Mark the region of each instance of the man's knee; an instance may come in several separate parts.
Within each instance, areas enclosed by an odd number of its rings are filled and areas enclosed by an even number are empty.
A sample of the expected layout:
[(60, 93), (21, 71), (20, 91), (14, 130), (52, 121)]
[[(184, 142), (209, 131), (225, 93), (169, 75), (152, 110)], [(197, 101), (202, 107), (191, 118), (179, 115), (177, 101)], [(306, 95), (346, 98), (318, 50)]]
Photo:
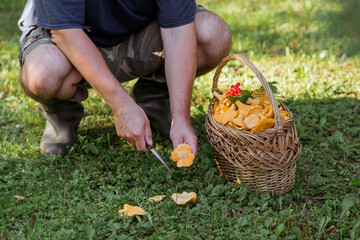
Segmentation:
[(44, 45), (34, 49), (27, 57), (21, 70), (20, 77), (21, 84), (27, 95), (28, 95), (35, 100), (44, 103), (52, 102), (57, 96), (59, 91), (63, 86), (65, 82), (69, 85), (75, 84), (77, 82), (81, 80), (81, 75), (76, 71), (74, 69), (70, 63), (56, 47), (52, 45)]
[(199, 61), (203, 61), (198, 64), (202, 64), (209, 68), (208, 71), (217, 66), (220, 61), (224, 57), (228, 55), (231, 49), (231, 34), (230, 30), (228, 26), (219, 16), (212, 12), (207, 11), (196, 14), (196, 24), (198, 41)]
[(47, 102), (51, 100), (52, 96), (56, 92), (55, 86), (51, 86), (49, 82), (49, 74), (46, 69), (41, 66), (34, 63), (28, 62), (30, 63), (24, 65), (21, 70), (20, 77), (20, 81), (25, 93), (35, 100), (42, 102)]

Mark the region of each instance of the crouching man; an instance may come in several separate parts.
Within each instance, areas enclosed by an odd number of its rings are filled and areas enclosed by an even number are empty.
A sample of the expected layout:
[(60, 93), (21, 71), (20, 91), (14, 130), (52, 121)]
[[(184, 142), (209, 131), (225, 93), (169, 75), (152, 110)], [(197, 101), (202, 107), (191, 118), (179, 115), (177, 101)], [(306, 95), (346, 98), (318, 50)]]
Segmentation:
[[(152, 135), (151, 128), (172, 141), (174, 147), (182, 143), (189, 143), (196, 155), (197, 149), (197, 139), (190, 122), (190, 104), (193, 84), (195, 77), (210, 72), (231, 49), (231, 35), (227, 24), (217, 15), (196, 4), (194, 0), (127, 0), (107, 1), (87, 0), (83, 1), (73, 0), (28, 0), (18, 26), (23, 32), (19, 57), (21, 68), (20, 78), (22, 86), (27, 95), (39, 102), (39, 110), (47, 122), (40, 144), (40, 149), (43, 154), (66, 154), (69, 146), (73, 145), (76, 140), (75, 132), (83, 116), (84, 109), (81, 103), (88, 97), (87, 87), (93, 87), (112, 109), (117, 135), (125, 139), (139, 151), (147, 151), (146, 145), (152, 145)], [(122, 87), (120, 83), (138, 78), (131, 95)]]

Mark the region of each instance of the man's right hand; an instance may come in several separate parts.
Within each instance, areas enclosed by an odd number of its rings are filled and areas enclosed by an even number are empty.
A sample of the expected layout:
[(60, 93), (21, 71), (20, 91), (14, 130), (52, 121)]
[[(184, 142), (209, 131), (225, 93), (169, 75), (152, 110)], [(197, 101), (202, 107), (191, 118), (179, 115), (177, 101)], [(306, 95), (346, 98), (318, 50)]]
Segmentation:
[(115, 116), (115, 123), (117, 134), (125, 139), (129, 142), (139, 151), (147, 151), (145, 144), (152, 145), (150, 125), (146, 115), (142, 109), (137, 105), (125, 89), (121, 85), (110, 71), (98, 49), (85, 33), (82, 29), (65, 29), (61, 30), (51, 30), (52, 40), (65, 55), (79, 72), (104, 99), (113, 111)]
[(114, 111), (115, 124), (117, 135), (123, 138), (131, 144), (135, 148), (139, 151), (147, 151), (146, 145), (152, 146), (152, 135), (149, 121), (144, 111), (138, 105), (134, 103), (133, 104), (124, 104), (119, 111)]

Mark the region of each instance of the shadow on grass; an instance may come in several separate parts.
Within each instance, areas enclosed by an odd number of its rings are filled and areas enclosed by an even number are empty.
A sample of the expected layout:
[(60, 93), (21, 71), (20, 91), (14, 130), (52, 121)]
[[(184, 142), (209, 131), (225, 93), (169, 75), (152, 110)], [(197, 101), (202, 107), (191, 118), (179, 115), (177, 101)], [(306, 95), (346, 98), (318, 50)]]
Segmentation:
[[(311, 55), (318, 51), (328, 51), (338, 56), (342, 56), (345, 52), (348, 55), (354, 55), (359, 53), (360, 32), (359, 27), (360, 19), (358, 14), (360, 7), (359, 1), (347, 0), (343, 1), (339, 0), (334, 0), (330, 1), (299, 1), (292, 3), (281, 3), (281, 1), (246, 1), (236, 4), (231, 1), (227, 1), (224, 4), (234, 5), (235, 9), (227, 9), (225, 5), (224, 10), (214, 3), (210, 4), (210, 11), (214, 7), (214, 11), (221, 15), (229, 25), (233, 36), (233, 53), (251, 54), (260, 55), (284, 55), (288, 51), (296, 53), (298, 52)], [(269, 11), (264, 11), (264, 9), (269, 9)]]
[[(296, 127), (303, 149), (298, 160), (296, 191), (308, 195), (322, 195), (331, 189), (347, 193), (346, 181), (341, 182), (340, 180), (358, 178), (360, 147), (360, 122), (359, 118), (360, 112), (360, 100), (353, 98), (329, 99), (289, 99), (284, 102), (295, 115)], [(98, 128), (80, 129), (78, 133), (79, 141), (66, 158), (72, 163), (66, 168), (86, 167), (88, 165), (101, 165), (101, 175), (107, 175), (111, 171), (114, 175), (121, 165), (124, 171), (129, 172), (128, 176), (135, 181), (138, 186), (152, 184), (154, 176), (158, 176), (157, 181), (168, 182), (166, 170), (157, 159), (150, 154), (137, 152), (126, 142), (118, 138), (114, 126), (107, 126)], [(199, 114), (192, 117), (192, 122), (199, 139), (198, 157), (194, 165), (187, 169), (177, 169), (168, 158), (172, 149), (172, 144), (154, 133), (154, 140), (158, 151), (173, 169), (175, 173), (172, 177), (173, 180), (179, 178), (183, 181), (191, 182), (200, 180), (198, 176), (205, 176), (210, 170), (218, 173), (212, 154), (212, 150), (207, 138), (204, 123), (206, 114)]]
[[(240, 48), (233, 48), (232, 53), (263, 55), (268, 55), (272, 56), (285, 54), (289, 51), (295, 53), (303, 53), (311, 55), (319, 51), (329, 51), (340, 57), (345, 53), (350, 56), (359, 54), (360, 48), (360, 35), (352, 29), (359, 29), (354, 27), (360, 21), (350, 20), (343, 16), (348, 13), (345, 8), (342, 12), (329, 11), (327, 12), (323, 11), (319, 12), (311, 19), (305, 19), (301, 20), (301, 15), (298, 20), (304, 23), (298, 27), (302, 30), (297, 30), (282, 32), (276, 30), (282, 24), (267, 22), (260, 22), (256, 24), (249, 25), (229, 24), (232, 33), (234, 42), (241, 42)], [(279, 12), (274, 17), (280, 20), (283, 24), (287, 24), (285, 12)], [(313, 29), (312, 22), (316, 21), (320, 29)], [(234, 19), (238, 18), (238, 21), (241, 22), (241, 16), (234, 16)], [(287, 23), (293, 25), (294, 23)]]
[(320, 18), (327, 23), (327, 30), (332, 37), (341, 41), (346, 47), (346, 52), (349, 56), (359, 54), (360, 52), (360, 14), (359, 16), (360, 8), (360, 1), (352, 0), (331, 0), (336, 3), (337, 3), (341, 6), (341, 10), (337, 11), (329, 11), (324, 13)]
[[(204, 123), (206, 113), (194, 115), (192, 121), (199, 138), (199, 150), (195, 163), (189, 168), (178, 168), (168, 157), (172, 148), (171, 143), (155, 135), (156, 149), (174, 172), (171, 176), (164, 167), (152, 154), (137, 152), (127, 143), (116, 136), (113, 126), (90, 127), (84, 124), (78, 132), (79, 142), (65, 158), (41, 156), (37, 149), (21, 149), (36, 157), (0, 161), (0, 188), (6, 197), (0, 201), (1, 212), (5, 231), (16, 232), (20, 229), (26, 229), (26, 221), (34, 215), (41, 224), (32, 231), (39, 235), (58, 232), (61, 228), (76, 229), (89, 224), (89, 219), (96, 218), (96, 228), (98, 236), (103, 232), (111, 234), (114, 230), (109, 227), (114, 221), (122, 226), (122, 233), (134, 228), (137, 223), (129, 224), (118, 216), (117, 210), (122, 208), (124, 203), (143, 206), (152, 215), (154, 223), (160, 228), (180, 228), (178, 222), (187, 213), (192, 226), (198, 226), (203, 229), (202, 234), (209, 236), (214, 233), (207, 228), (217, 219), (215, 229), (223, 229), (223, 219), (230, 223), (228, 229), (234, 229), (234, 222), (245, 218), (250, 222), (255, 221), (265, 228), (267, 216), (286, 222), (290, 217), (294, 220), (286, 231), (290, 231), (295, 226), (311, 226), (314, 234), (322, 229), (318, 224), (317, 217), (331, 212), (332, 221), (326, 229), (331, 225), (338, 227), (337, 216), (344, 216), (339, 221), (347, 226), (355, 226), (359, 212), (358, 207), (358, 191), (360, 184), (359, 168), (360, 110), (360, 100), (352, 98), (330, 99), (288, 99), (284, 102), (295, 115), (296, 125), (303, 149), (297, 163), (295, 187), (288, 193), (282, 196), (269, 193), (259, 193), (248, 194), (242, 185), (239, 189), (234, 183), (227, 183), (220, 175), (213, 157), (211, 148), (206, 138)], [(170, 198), (174, 192), (193, 191), (198, 194), (197, 202), (183, 208), (175, 205)], [(161, 203), (151, 204), (147, 198), (160, 194), (167, 194), (167, 199)], [(15, 201), (13, 196), (19, 194), (24, 195), (25, 201)], [(142, 234), (149, 236), (157, 233), (151, 229)], [(40, 127), (35, 126), (33, 131), (40, 132)], [(250, 230), (252, 235), (254, 226), (249, 226)], [(132, 233), (139, 234), (137, 227)], [(147, 217), (140, 222), (148, 222)], [(193, 235), (201, 233), (194, 230)], [(346, 210), (346, 216), (340, 212)], [(78, 230), (77, 235), (84, 231)], [(351, 233), (345, 232), (346, 237)]]
[[(301, 192), (307, 195), (313, 195), (317, 198), (326, 195), (330, 198), (337, 192), (345, 194), (350, 193), (354, 193), (360, 177), (359, 173), (360, 153), (360, 100), (355, 98), (323, 99), (288, 99), (285, 103), (295, 115), (296, 126), (300, 141), (302, 144), (302, 152), (297, 162), (297, 186), (302, 188)], [(334, 193), (329, 195), (330, 191)], [(353, 185), (349, 182), (353, 181)]]

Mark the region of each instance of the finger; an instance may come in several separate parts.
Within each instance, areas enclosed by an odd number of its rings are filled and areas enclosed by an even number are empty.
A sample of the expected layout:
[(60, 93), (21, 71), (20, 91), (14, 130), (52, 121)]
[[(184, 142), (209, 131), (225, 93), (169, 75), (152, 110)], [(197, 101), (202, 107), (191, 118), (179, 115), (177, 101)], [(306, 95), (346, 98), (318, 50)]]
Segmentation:
[[(171, 140), (173, 144), (173, 149), (175, 149), (178, 145), (182, 143), (182, 140), (181, 142), (179, 138), (175, 139), (171, 139)], [(171, 154), (169, 158), (171, 161), (172, 159)]]
[(197, 137), (192, 137), (194, 138), (190, 139), (188, 143), (191, 147), (192, 151), (195, 156), (197, 155), (197, 151), (198, 143)]
[(135, 135), (136, 137), (134, 139), (136, 147), (137, 150), (142, 152), (146, 152), (147, 151), (145, 137), (145, 130), (144, 128), (141, 132), (141, 133)]
[(144, 138), (140, 138), (136, 140), (135, 141), (135, 145), (137, 150), (142, 152), (146, 152), (147, 151), (145, 139)]
[(123, 139), (132, 145), (132, 147), (136, 149), (136, 145), (135, 142), (128, 138), (123, 137)]
[(184, 141), (183, 137), (179, 137), (181, 138), (177, 138), (173, 139), (174, 138), (171, 139), (173, 144), (173, 149), (174, 149), (180, 144), (184, 143)]
[(152, 134), (151, 129), (149, 124), (146, 124), (145, 129), (145, 141), (148, 146), (152, 146), (153, 144), (152, 138)]

